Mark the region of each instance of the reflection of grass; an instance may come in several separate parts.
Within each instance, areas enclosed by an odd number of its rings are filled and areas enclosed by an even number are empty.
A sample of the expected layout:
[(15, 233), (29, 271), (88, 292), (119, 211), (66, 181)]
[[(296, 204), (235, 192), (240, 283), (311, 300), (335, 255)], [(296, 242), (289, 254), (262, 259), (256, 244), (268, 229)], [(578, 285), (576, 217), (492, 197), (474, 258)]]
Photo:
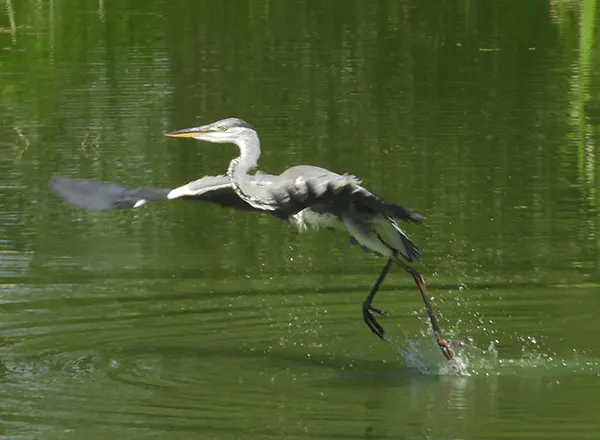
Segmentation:
[(581, 8), (579, 20), (579, 55), (577, 64), (574, 69), (573, 82), (574, 98), (571, 105), (573, 126), (576, 127), (579, 183), (584, 187), (588, 188), (592, 193), (587, 196), (594, 198), (596, 177), (595, 172), (595, 149), (589, 135), (590, 128), (586, 122), (586, 104), (590, 99), (590, 85), (592, 69), (596, 5), (596, 0), (584, 0)]
[(9, 28), (13, 44), (16, 43), (16, 24), (14, 10), (12, 3), (12, 0), (5, 0), (9, 22)]
[[(584, 104), (589, 98), (591, 66), (592, 66), (592, 51), (594, 40), (595, 17), (596, 5), (596, 0), (584, 0), (583, 8), (581, 13), (580, 26), (579, 61), (579, 68), (580, 72), (579, 81), (579, 94), (580, 120), (582, 124), (585, 116), (584, 111)], [(582, 132), (579, 134), (583, 137), (585, 133)]]
[(98, 11), (100, 19), (103, 23), (105, 20), (105, 9), (104, 0), (98, 0)]
[(92, 157), (96, 159), (100, 158), (98, 153), (100, 142), (100, 134), (96, 134), (90, 142), (89, 138), (91, 133), (88, 131), (85, 136), (81, 143), (81, 149), (83, 153), (86, 157)]
[(21, 141), (21, 143), (22, 144), (13, 146), (13, 149), (17, 151), (17, 154), (16, 161), (19, 161), (27, 150), (31, 144), (29, 140), (20, 127), (16, 126), (12, 128), (14, 129)]
[[(578, 230), (580, 238), (590, 244), (590, 250), (600, 244), (600, 224), (596, 212), (599, 204), (597, 187), (600, 181), (597, 175), (595, 134), (597, 123), (586, 113), (592, 101), (591, 97), (593, 73), (596, 18), (596, 0), (583, 0), (578, 7), (578, 26), (579, 31), (578, 52), (578, 57), (573, 64), (571, 78), (572, 94), (570, 106), (570, 120), (573, 130), (572, 140), (576, 142), (577, 154), (577, 166), (576, 175), (581, 198), (586, 201), (584, 210), (585, 214)], [(589, 264), (584, 261), (574, 262), (573, 267), (583, 272)]]

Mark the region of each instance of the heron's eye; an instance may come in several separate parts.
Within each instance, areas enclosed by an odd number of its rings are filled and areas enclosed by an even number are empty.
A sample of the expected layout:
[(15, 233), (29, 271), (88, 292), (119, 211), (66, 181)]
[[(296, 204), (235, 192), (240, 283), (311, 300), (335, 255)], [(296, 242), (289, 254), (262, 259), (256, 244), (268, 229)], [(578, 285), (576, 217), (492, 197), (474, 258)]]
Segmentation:
[(217, 129), (221, 131), (226, 131), (228, 130), (228, 126), (224, 125), (220, 125), (222, 126), (218, 126)]

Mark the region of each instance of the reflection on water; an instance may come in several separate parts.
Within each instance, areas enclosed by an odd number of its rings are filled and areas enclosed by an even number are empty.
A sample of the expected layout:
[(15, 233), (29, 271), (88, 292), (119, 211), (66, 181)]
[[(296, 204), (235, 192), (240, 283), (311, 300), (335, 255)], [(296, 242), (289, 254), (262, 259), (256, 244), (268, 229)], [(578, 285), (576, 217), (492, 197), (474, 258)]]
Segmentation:
[[(344, 2), (239, 2), (235, 8), (197, 0), (128, 2), (8, 0), (0, 16), (0, 359), (0, 437), (29, 439), (122, 438), (450, 438), (593, 437), (598, 431), (599, 352), (597, 346), (599, 298), (596, 141), (598, 134), (595, 0), (428, 4), (416, 1)], [(224, 173), (235, 147), (166, 142), (163, 132), (236, 115), (258, 126), (264, 147), (260, 166), (273, 173), (304, 162), (358, 175), (372, 191), (411, 207), (428, 218), (424, 225), (407, 228), (424, 253), (421, 268), (429, 283), (445, 334), (458, 346), (460, 377), (441, 358), (413, 281), (398, 270), (388, 277), (376, 304), (390, 313), (383, 322), (393, 341), (379, 342), (362, 323), (360, 306), (383, 263), (348, 246), (346, 235), (322, 231), (301, 235), (277, 219), (192, 203), (162, 203), (131, 212), (90, 213), (66, 207), (46, 186), (54, 173), (145, 186), (172, 187), (202, 175)]]
[[(46, 284), (3, 288), (4, 307), (11, 317), (3, 319), (2, 382), (6, 385), (4, 419), (31, 436), (43, 435), (58, 439), (58, 428), (77, 435), (105, 432), (117, 428), (132, 435), (207, 430), (223, 438), (236, 438), (249, 430), (258, 436), (298, 435), (351, 436), (357, 431), (396, 432), (409, 420), (436, 433), (465, 431), (475, 434), (478, 427), (510, 420), (516, 408), (537, 408), (536, 394), (561, 400), (575, 395), (594, 398), (597, 388), (583, 377), (600, 376), (600, 358), (592, 356), (594, 341), (578, 341), (597, 302), (594, 288), (583, 288), (576, 297), (563, 295), (564, 288), (487, 289), (487, 299), (481, 299), (481, 289), (462, 291), (463, 303), (444, 302), (443, 312), (449, 336), (463, 347), (455, 347), (464, 375), (457, 378), (443, 360), (428, 328), (417, 291), (401, 280), (384, 289), (381, 300), (390, 312), (385, 323), (394, 339), (384, 344), (372, 336), (360, 319), (360, 301), (365, 292), (343, 278), (331, 286), (327, 279), (282, 277), (277, 281), (288, 288), (274, 288), (266, 279), (263, 289), (247, 292), (236, 282), (222, 280), (124, 279), (107, 272), (105, 278), (77, 284)], [(522, 429), (536, 427), (537, 432), (569, 432), (576, 423), (584, 430), (595, 428), (582, 414), (571, 420), (554, 413), (555, 419), (538, 426), (536, 417), (520, 421)], [(514, 317), (495, 316), (500, 297), (510, 306)], [(575, 315), (582, 300), (590, 304), (590, 315)], [(391, 417), (391, 410), (402, 407), (402, 414)], [(478, 316), (492, 317), (484, 327)], [(559, 329), (553, 316), (560, 314), (562, 323)], [(544, 335), (549, 340), (544, 345), (536, 340)], [(519, 397), (524, 393), (532, 398), (524, 403)], [(579, 347), (580, 353), (574, 356), (569, 347)], [(469, 420), (465, 426), (456, 420)]]

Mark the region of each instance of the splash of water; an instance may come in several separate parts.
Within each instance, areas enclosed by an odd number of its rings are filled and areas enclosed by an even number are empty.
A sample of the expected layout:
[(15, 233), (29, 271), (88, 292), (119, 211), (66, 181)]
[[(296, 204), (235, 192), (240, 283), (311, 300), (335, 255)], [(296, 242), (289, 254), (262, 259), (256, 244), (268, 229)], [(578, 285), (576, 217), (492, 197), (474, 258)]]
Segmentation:
[(490, 343), (487, 349), (482, 349), (474, 345), (472, 341), (465, 341), (453, 338), (453, 334), (448, 334), (454, 356), (453, 361), (447, 361), (442, 357), (438, 346), (431, 334), (424, 332), (417, 337), (410, 337), (405, 334), (405, 342), (397, 347), (404, 360), (407, 367), (416, 370), (425, 375), (449, 375), (470, 376), (484, 370), (490, 370), (497, 362), (498, 354), (494, 342)]
[(405, 333), (405, 342), (396, 346), (402, 356), (407, 367), (426, 375), (455, 376), (504, 376), (508, 375), (529, 376), (559, 376), (577, 373), (600, 375), (600, 360), (579, 355), (572, 359), (564, 359), (530, 350), (524, 350), (522, 357), (517, 359), (500, 358), (496, 345), (497, 341), (491, 341), (486, 349), (476, 346), (472, 340), (465, 341), (458, 339), (449, 333), (454, 359), (449, 362), (443, 358), (433, 336), (424, 331), (421, 335), (409, 337)]

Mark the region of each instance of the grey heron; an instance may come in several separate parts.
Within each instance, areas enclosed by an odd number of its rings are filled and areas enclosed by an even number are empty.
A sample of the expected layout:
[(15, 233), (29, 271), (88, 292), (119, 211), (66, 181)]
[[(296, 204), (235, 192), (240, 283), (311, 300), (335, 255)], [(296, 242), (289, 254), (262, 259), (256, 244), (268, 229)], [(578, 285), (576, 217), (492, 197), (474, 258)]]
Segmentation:
[(420, 273), (399, 258), (401, 256), (409, 262), (418, 260), (420, 256), (418, 247), (398, 225), (396, 220), (417, 223), (423, 222), (423, 217), (397, 204), (384, 201), (361, 186), (357, 177), (337, 174), (319, 167), (303, 165), (290, 168), (278, 176), (256, 171), (260, 154), (260, 144), (257, 131), (248, 123), (236, 118), (229, 118), (206, 125), (170, 132), (167, 136), (177, 138), (192, 138), (212, 142), (237, 144), (241, 155), (231, 161), (226, 176), (206, 176), (173, 189), (143, 188), (128, 188), (119, 184), (56, 176), (51, 180), (51, 186), (62, 199), (73, 206), (94, 210), (123, 209), (136, 208), (149, 202), (177, 199), (209, 201), (228, 208), (269, 213), (279, 218), (291, 220), (302, 232), (309, 227), (345, 228), (354, 240), (364, 248), (386, 257), (387, 261), (362, 306), (363, 319), (371, 331), (381, 339), (385, 339), (386, 333), (373, 315), (385, 316), (386, 312), (372, 306), (375, 295), (394, 262), (411, 274), (422, 296), (437, 343), (448, 361), (454, 357), (448, 343), (443, 337), (427, 291), (424, 279)]
[[(375, 318), (375, 314), (383, 316), (385, 312), (371, 305), (381, 284), (387, 275), (392, 263), (396, 263), (411, 274), (422, 296), (438, 344), (447, 360), (452, 360), (453, 354), (448, 343), (443, 337), (427, 291), (423, 276), (399, 257), (411, 262), (419, 259), (420, 255), (418, 247), (398, 225), (396, 219), (420, 224), (423, 217), (400, 205), (384, 201), (360, 185), (360, 180), (347, 174), (341, 175), (320, 167), (305, 165), (290, 167), (278, 176), (257, 172), (259, 158), (261, 153), (259, 136), (255, 128), (239, 118), (227, 118), (209, 124), (170, 132), (167, 136), (175, 138), (189, 138), (216, 143), (230, 143), (238, 146), (240, 154), (230, 162), (227, 173), (231, 186), (239, 198), (256, 210), (263, 211), (294, 222), (301, 231), (310, 226), (315, 227), (326, 226), (330, 227), (343, 226), (360, 245), (388, 259), (369, 294), (363, 303), (363, 318), (369, 329), (381, 339), (385, 339), (385, 331)], [(170, 193), (172, 197), (185, 195), (187, 190), (183, 188)]]

